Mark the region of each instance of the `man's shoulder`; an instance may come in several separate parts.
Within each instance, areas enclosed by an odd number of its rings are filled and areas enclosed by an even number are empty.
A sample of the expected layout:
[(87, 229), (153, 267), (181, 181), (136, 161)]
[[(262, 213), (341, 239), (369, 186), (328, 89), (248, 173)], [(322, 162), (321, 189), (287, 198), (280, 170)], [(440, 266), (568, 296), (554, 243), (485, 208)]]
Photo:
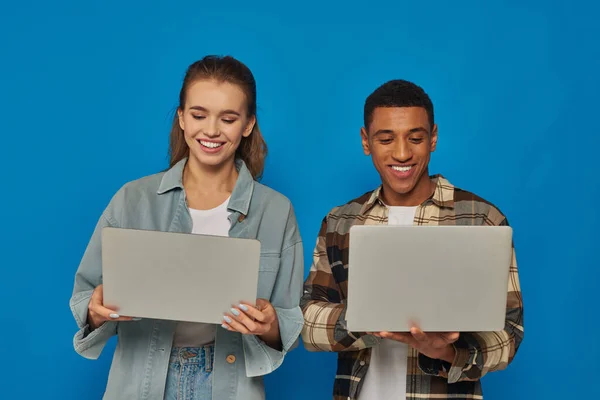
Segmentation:
[(370, 191), (341, 205), (335, 207), (330, 210), (323, 220), (324, 233), (335, 233), (342, 236), (348, 234), (351, 227), (366, 217), (362, 212), (363, 208), (366, 203), (370, 201), (375, 191)]
[(472, 214), (475, 216), (480, 216), (485, 219), (490, 223), (494, 225), (506, 224), (506, 217), (495, 204), (475, 193), (458, 187), (454, 187), (454, 213), (457, 215), (468, 214)]
[(329, 211), (327, 218), (339, 219), (340, 218), (355, 218), (359, 216), (364, 206), (371, 198), (373, 196), (374, 190), (365, 193), (360, 196), (353, 199), (344, 204), (336, 206)]

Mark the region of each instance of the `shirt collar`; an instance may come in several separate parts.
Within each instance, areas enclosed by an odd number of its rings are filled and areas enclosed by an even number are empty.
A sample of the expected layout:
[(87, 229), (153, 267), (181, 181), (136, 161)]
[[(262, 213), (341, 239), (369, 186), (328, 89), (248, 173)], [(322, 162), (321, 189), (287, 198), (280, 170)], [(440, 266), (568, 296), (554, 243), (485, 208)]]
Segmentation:
[[(441, 208), (454, 208), (454, 201), (455, 187), (446, 179), (442, 175), (439, 174), (429, 177), (435, 184), (435, 188), (431, 197), (421, 204), (424, 205), (430, 202)], [(368, 200), (363, 205), (359, 214), (364, 215), (376, 205), (385, 206), (382, 197), (382, 186), (380, 186), (372, 192)]]
[[(236, 211), (246, 216), (249, 209), (254, 187), (255, 181), (243, 160), (237, 158), (235, 162), (238, 173), (238, 177), (228, 205), (229, 211)], [(187, 158), (184, 158), (166, 171), (162, 178), (157, 194), (161, 195), (176, 189), (184, 190), (183, 181), (183, 173)]]

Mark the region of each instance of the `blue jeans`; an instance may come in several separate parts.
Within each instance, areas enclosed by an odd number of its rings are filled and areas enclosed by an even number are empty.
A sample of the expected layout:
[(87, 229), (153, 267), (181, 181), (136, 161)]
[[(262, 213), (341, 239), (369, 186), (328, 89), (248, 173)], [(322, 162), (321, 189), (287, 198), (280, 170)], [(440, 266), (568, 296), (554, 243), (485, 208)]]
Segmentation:
[(212, 400), (212, 370), (214, 362), (214, 345), (208, 345), (200, 348), (192, 347), (184, 347), (178, 348), (174, 347), (171, 352), (167, 377), (164, 400)]

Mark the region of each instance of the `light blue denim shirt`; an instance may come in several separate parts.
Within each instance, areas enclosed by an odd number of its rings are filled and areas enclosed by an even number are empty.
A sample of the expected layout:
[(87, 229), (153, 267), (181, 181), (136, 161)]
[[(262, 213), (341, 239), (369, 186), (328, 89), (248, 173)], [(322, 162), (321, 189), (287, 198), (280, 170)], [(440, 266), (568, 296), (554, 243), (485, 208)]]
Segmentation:
[[(101, 230), (106, 226), (187, 233), (192, 233), (192, 223), (183, 188), (182, 177), (186, 158), (167, 171), (128, 183), (117, 192), (100, 218), (77, 271), (70, 307), (80, 330), (74, 336), (74, 349), (85, 358), (97, 359), (108, 341), (114, 334), (119, 336), (110, 371), (104, 399), (163, 399), (170, 353), (176, 323), (172, 321), (147, 319), (128, 322), (109, 321), (91, 332), (87, 323), (88, 304), (94, 288), (102, 283)], [(243, 335), (218, 327), (215, 342), (215, 363), (213, 375), (213, 400), (264, 399), (263, 375), (270, 373), (280, 366), (287, 352), (296, 347), (303, 324), (303, 316), (299, 305), (303, 282), (303, 252), (301, 239), (291, 202), (281, 194), (255, 181), (244, 163), (238, 160), (236, 164), (239, 176), (229, 202), (231, 227), (229, 237), (258, 239), (261, 245), (258, 297), (269, 299), (277, 312), (283, 349), (278, 352), (253, 335)]]

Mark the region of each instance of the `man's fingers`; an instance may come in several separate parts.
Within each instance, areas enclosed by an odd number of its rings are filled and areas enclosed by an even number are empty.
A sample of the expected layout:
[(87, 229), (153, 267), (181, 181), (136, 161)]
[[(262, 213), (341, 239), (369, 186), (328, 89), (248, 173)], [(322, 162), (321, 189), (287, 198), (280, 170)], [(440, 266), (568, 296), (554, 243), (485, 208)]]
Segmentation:
[(385, 331), (379, 333), (381, 338), (394, 340), (397, 341), (410, 345), (414, 347), (416, 341), (415, 340), (411, 335), (410, 333), (398, 332), (385, 332)]
[(434, 347), (440, 347), (445, 346), (454, 342), (460, 337), (458, 332), (432, 333), (426, 333), (415, 327), (410, 330), (412, 335), (420, 344), (429, 344)]
[(460, 333), (458, 332), (451, 332), (449, 333), (445, 333), (441, 334), (441, 335), (445, 342), (449, 344), (453, 343), (457, 341), (460, 335)]
[(402, 333), (383, 331), (382, 331), (378, 333), (380, 337), (388, 339), (399, 340), (404, 338), (404, 336)]
[(419, 328), (413, 327), (410, 332), (416, 341), (423, 343), (427, 342), (430, 340), (427, 334), (420, 330)]

